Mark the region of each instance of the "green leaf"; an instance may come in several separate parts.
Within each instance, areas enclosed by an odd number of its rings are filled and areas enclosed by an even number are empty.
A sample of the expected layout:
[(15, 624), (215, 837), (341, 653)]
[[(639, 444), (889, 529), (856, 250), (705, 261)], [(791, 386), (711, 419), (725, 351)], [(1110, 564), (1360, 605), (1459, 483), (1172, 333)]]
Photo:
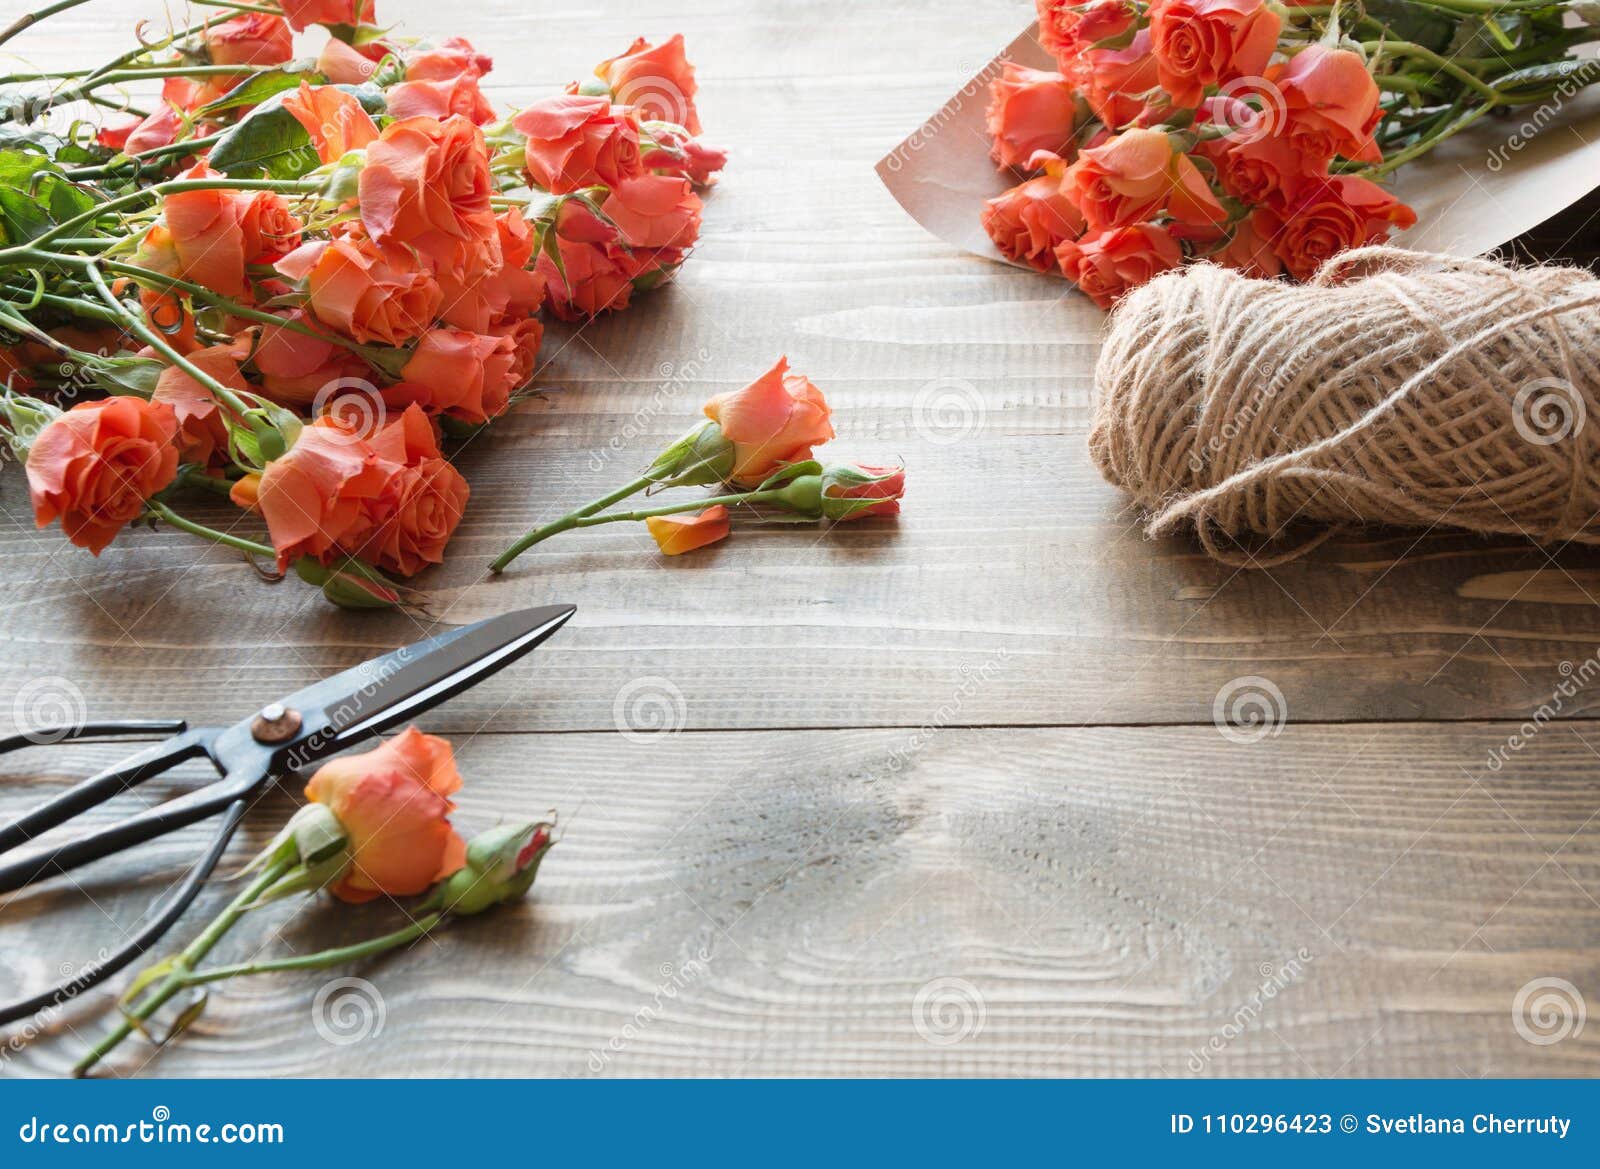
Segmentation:
[(1459, 17), (1409, 0), (1367, 0), (1365, 8), (1367, 14), (1383, 23), (1394, 38), (1415, 43), (1438, 52), (1444, 52), (1451, 43)]
[(92, 209), (97, 202), (87, 189), (75, 185), (65, 178), (59, 167), (42, 155), (15, 149), (2, 149), (0, 153), (0, 243), (9, 244), (23, 243), (40, 235), (51, 227)]
[(126, 358), (122, 359), (109, 359), (96, 365), (93, 371), (94, 381), (113, 395), (130, 395), (150, 399), (154, 392), (158, 378), (166, 366), (163, 362), (145, 358)]
[(253, 74), (219, 98), (196, 111), (196, 118), (206, 120), (218, 113), (240, 107), (257, 105), (280, 93), (297, 88), (303, 82), (315, 85), (326, 84), (328, 79), (316, 71), (315, 59), (301, 59), (285, 63), (274, 69)]

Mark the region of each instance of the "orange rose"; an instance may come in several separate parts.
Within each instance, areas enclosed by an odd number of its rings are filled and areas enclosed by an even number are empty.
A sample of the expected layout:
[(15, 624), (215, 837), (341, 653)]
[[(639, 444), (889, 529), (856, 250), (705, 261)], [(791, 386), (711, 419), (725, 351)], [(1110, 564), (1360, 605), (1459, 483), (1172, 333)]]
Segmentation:
[(280, 0), (279, 4), (293, 31), (303, 31), (312, 24), (355, 26), (376, 23), (375, 0)]
[[(225, 296), (236, 297), (245, 293), (246, 247), (236, 202), (240, 193), (220, 188), (177, 192), (167, 195), (163, 202), (164, 217), (178, 260), (178, 274)], [(185, 180), (219, 179), (224, 177), (201, 162), (178, 177)]]
[(1040, 42), (1065, 67), (1099, 41), (1122, 35), (1138, 23), (1138, 11), (1129, 0), (1096, 0), (1088, 4), (1079, 4), (1072, 0), (1036, 0)]
[(173, 107), (163, 102), (155, 110), (136, 125), (121, 142), (121, 149), (130, 156), (172, 144), (182, 129), (182, 119), (180, 113)]
[(1336, 154), (1359, 161), (1378, 162), (1383, 158), (1373, 136), (1380, 117), (1378, 86), (1359, 54), (1311, 43), (1269, 74), (1282, 96), (1282, 107), (1287, 124), (1283, 132), (1291, 147), (1309, 162), (1324, 164)]
[(1140, 29), (1125, 48), (1086, 49), (1078, 60), (1073, 74), (1083, 78), (1080, 86), (1091, 109), (1106, 126), (1114, 130), (1132, 123), (1145, 112), (1146, 102), (1142, 95), (1158, 86), (1157, 66), (1151, 47), (1151, 37), (1148, 29)]
[(1103, 230), (1147, 219), (1164, 210), (1179, 221), (1208, 224), (1226, 223), (1227, 215), (1188, 155), (1175, 149), (1171, 139), (1163, 130), (1136, 128), (1127, 129), (1099, 146), (1086, 147), (1062, 179), (1064, 188), (1091, 228)]
[(689, 179), (681, 176), (645, 173), (619, 182), (604, 199), (601, 209), (615, 222), (628, 246), (636, 249), (690, 247), (696, 242), (701, 224), (702, 201), (694, 191)]
[(670, 556), (679, 555), (721, 540), (729, 534), (731, 527), (729, 513), (724, 505), (716, 505), (697, 514), (689, 514), (646, 517), (646, 526), (663, 554)]
[(356, 554), (383, 570), (409, 577), (428, 565), (443, 562), (444, 549), (463, 516), (470, 491), (464, 478), (440, 453), (433, 424), (419, 409), (409, 407), (396, 419), (386, 424), (370, 443), (377, 459), (391, 471), (379, 508), (383, 518)]
[(543, 324), (536, 318), (529, 317), (509, 324), (493, 328), (494, 335), (509, 339), (512, 346), (511, 354), (512, 358), (509, 380), (513, 387), (522, 387), (531, 380), (542, 344)]
[(706, 415), (719, 424), (724, 436), (734, 444), (734, 464), (729, 477), (738, 483), (757, 484), (783, 465), (811, 458), (812, 448), (834, 437), (829, 408), (821, 392), (805, 376), (789, 373), (786, 356), (748, 387), (715, 397), (703, 407)]
[(728, 154), (727, 150), (708, 145), (682, 131), (662, 126), (652, 127), (653, 145), (643, 154), (642, 165), (659, 172), (681, 174), (687, 177), (698, 187), (709, 186), (714, 180), (715, 173), (727, 167)]
[(1003, 67), (1002, 74), (991, 83), (986, 119), (987, 129), (992, 139), (991, 156), (999, 167), (1023, 167), (1036, 151), (1044, 150), (1062, 156), (1070, 155), (1079, 118), (1079, 107), (1074, 81), (1060, 74), (1027, 68), (1008, 61)]
[(505, 412), (511, 391), (519, 386), (511, 381), (517, 362), (514, 342), (508, 337), (481, 335), (456, 329), (433, 329), (423, 334), (401, 372), (402, 384), (386, 392), (385, 399), (419, 404), (430, 413), (445, 413), (469, 423), (483, 423)]
[(1206, 89), (1240, 77), (1261, 76), (1276, 45), (1282, 21), (1264, 0), (1155, 0), (1149, 10), (1149, 28), (1160, 84), (1179, 108), (1194, 108), (1203, 100)]
[(1346, 250), (1386, 239), (1391, 228), (1408, 228), (1416, 223), (1416, 214), (1387, 191), (1366, 179), (1353, 176), (1337, 176), (1307, 186), (1291, 200), (1276, 197), (1253, 213), (1252, 226), (1269, 242), (1289, 273), (1301, 280), (1308, 279), (1323, 263)]
[(1086, 227), (1082, 214), (1064, 192), (1060, 174), (1049, 174), (1027, 181), (986, 202), (981, 215), (982, 225), (1003, 255), (1043, 272), (1057, 268), (1055, 250), (1065, 241), (1080, 236)]
[(1283, 265), (1267, 242), (1256, 231), (1249, 217), (1234, 225), (1232, 233), (1224, 245), (1206, 257), (1214, 262), (1257, 278), (1271, 278), (1282, 274)]
[(279, 16), (256, 13), (246, 13), (205, 29), (203, 36), (211, 62), (216, 65), (274, 65), (289, 61), (293, 56), (292, 33), (286, 22)]
[(1057, 253), (1062, 272), (1099, 306), (1108, 309), (1125, 293), (1181, 263), (1182, 250), (1170, 233), (1160, 227), (1148, 224), (1136, 224), (1103, 231), (1092, 231), (1080, 239), (1062, 244)]
[(316, 70), (325, 77), (331, 85), (359, 85), (370, 80), (376, 71), (379, 62), (370, 58), (346, 42), (331, 36), (323, 46), (317, 59)]
[[(260, 379), (262, 392), (273, 400), (285, 405), (310, 406), (320, 392), (337, 382), (357, 383), (369, 380), (373, 374), (365, 362), (343, 345), (288, 328), (268, 325), (260, 328), (250, 361)], [(315, 322), (301, 309), (283, 314), (287, 319), (301, 325), (314, 326)]]
[(458, 791), (462, 782), (448, 741), (409, 728), (371, 751), (336, 758), (322, 765), (305, 788), (306, 797), (329, 808), (349, 835), (351, 865), (330, 890), (342, 900), (358, 904), (384, 895), (405, 896), (419, 893), (465, 864), (465, 843), (448, 821), (454, 807), (448, 797)]
[(562, 260), (562, 269), (558, 270), (548, 256), (541, 253), (535, 269), (545, 283), (548, 292), (547, 307), (557, 318), (569, 321), (596, 316), (604, 311), (618, 311), (627, 307), (631, 298), (632, 282), (640, 270), (634, 259), (611, 244), (568, 239), (558, 232), (557, 243)]
[(480, 127), (496, 118), (493, 106), (482, 93), (475, 77), (467, 73), (447, 79), (409, 80), (393, 85), (386, 91), (387, 113), (394, 118), (426, 117), (441, 120), (453, 115), (461, 115)]
[(1275, 193), (1292, 193), (1309, 179), (1320, 179), (1325, 173), (1326, 160), (1310, 160), (1292, 146), (1287, 138), (1276, 136), (1252, 137), (1247, 133), (1236, 139), (1222, 138), (1203, 144), (1205, 154), (1213, 160), (1219, 181), (1228, 194), (1251, 206), (1264, 202)]
[(302, 81), (297, 92), (283, 96), (282, 105), (306, 130), (323, 163), (336, 161), (349, 151), (366, 148), (379, 134), (376, 124), (354, 96), (331, 85), (314, 87)]
[[(207, 466), (228, 452), (228, 429), (221, 406), (211, 392), (179, 367), (170, 365), (159, 374), (151, 400), (172, 407), (177, 425), (176, 442), (182, 461)], [(243, 393), (249, 393), (252, 388), (240, 372), (239, 357), (249, 347), (247, 342), (213, 346), (188, 355), (187, 360), (228, 388)]]
[[(905, 487), (905, 470), (902, 466), (890, 467), (851, 464), (826, 468), (822, 474), (824, 515), (836, 514), (840, 523), (873, 516), (898, 515)], [(827, 500), (878, 500), (864, 507), (851, 507), (848, 511), (831, 504)]]
[(305, 244), (276, 263), (277, 270), (289, 279), (306, 281), (309, 308), (319, 320), (357, 341), (400, 345), (426, 330), (436, 317), (443, 295), (437, 282), (409, 251), (398, 248), (386, 248), (361, 234)]
[(643, 169), (640, 153), (638, 120), (632, 111), (601, 97), (562, 93), (536, 102), (513, 117), (512, 126), (525, 137), (525, 165), (528, 177), (536, 185), (549, 192), (562, 195), (593, 185), (614, 186), (623, 179), (637, 175)]
[(148, 402), (135, 397), (119, 396), (79, 404), (49, 422), (34, 440), (26, 460), (26, 474), (37, 527), (43, 528), (59, 517), (66, 538), (98, 555), (125, 524), (137, 518), (144, 510), (146, 500), (170, 484), (176, 476), (179, 458), (175, 443), (179, 425), (172, 407), (162, 402)]
[(489, 200), (493, 189), (487, 152), (481, 131), (464, 117), (452, 116), (441, 121), (423, 116), (391, 122), (366, 149), (367, 160), (358, 183), (361, 218), (372, 237), (380, 242), (396, 241), (411, 244), (435, 259), (459, 250), (459, 241), (492, 237), (496, 228)]
[(303, 428), (290, 450), (266, 466), (255, 489), (255, 507), (265, 519), (281, 570), (304, 555), (324, 563), (341, 555), (354, 554), (378, 528), (380, 500), (395, 470), (392, 464), (380, 462), (362, 435), (333, 416), (324, 415)]
[(676, 34), (658, 46), (652, 46), (643, 38), (637, 38), (624, 54), (601, 63), (594, 72), (609, 87), (614, 104), (636, 108), (642, 120), (669, 122), (683, 127), (692, 135), (700, 134), (701, 127), (693, 100), (697, 90), (694, 67), (686, 59), (682, 34)]
[(493, 69), (492, 57), (477, 51), (466, 38), (452, 37), (433, 47), (411, 52), (405, 56), (405, 80), (447, 80), (460, 76), (482, 77)]

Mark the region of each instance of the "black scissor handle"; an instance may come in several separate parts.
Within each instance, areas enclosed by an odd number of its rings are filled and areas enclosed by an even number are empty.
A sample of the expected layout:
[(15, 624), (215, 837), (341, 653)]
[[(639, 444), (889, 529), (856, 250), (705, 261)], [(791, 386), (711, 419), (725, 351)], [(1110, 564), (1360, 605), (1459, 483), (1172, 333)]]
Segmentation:
[(189, 907), (224, 853), (247, 808), (247, 800), (239, 798), (227, 806), (218, 829), (205, 854), (196, 861), (164, 906), (127, 942), (107, 957), (89, 964), (59, 986), (26, 999), (0, 1007), (0, 1027), (26, 1017), (57, 1009), (109, 978), (149, 949)]
[[(0, 853), (5, 853), (132, 786), (183, 761), (206, 754), (209, 735), (203, 731), (186, 731), (180, 722), (174, 727), (181, 732), (125, 759), (93, 777), (83, 781), (36, 808), (0, 828)], [(0, 743), (0, 753), (35, 743), (41, 744), (156, 727), (174, 728), (172, 723), (122, 723), (114, 724), (87, 724), (52, 739), (53, 732), (33, 732), (27, 736), (14, 736)], [(0, 885), (0, 890), (18, 887), (13, 885)]]
[[(86, 864), (207, 818), (260, 789), (269, 778), (265, 768), (244, 767), (186, 795), (168, 801), (117, 824), (50, 849), (39, 850), (0, 865), (0, 893), (21, 889), (36, 881)], [(167, 747), (169, 763), (173, 749), (188, 750), (182, 740), (197, 732), (189, 732), (151, 750)], [(126, 766), (102, 774), (90, 783), (125, 774)], [(147, 753), (142, 753), (126, 762), (140, 761)], [(186, 758), (192, 751), (177, 757)]]

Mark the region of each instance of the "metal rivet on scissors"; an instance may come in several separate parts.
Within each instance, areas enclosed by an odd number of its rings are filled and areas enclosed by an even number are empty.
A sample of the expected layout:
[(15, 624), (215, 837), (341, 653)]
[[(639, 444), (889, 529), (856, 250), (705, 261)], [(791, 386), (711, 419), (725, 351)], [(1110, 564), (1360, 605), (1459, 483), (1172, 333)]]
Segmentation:
[(114, 974), (152, 946), (187, 909), (220, 859), (249, 804), (281, 774), (307, 766), (403, 722), (457, 694), (526, 654), (560, 628), (576, 612), (573, 605), (556, 605), (513, 612), (465, 626), (369, 660), (267, 705), (234, 726), (189, 729), (184, 721), (128, 720), (36, 729), (0, 740), (0, 754), (32, 745), (133, 733), (172, 733), (170, 738), (142, 750), (0, 828), (0, 854), (10, 852), (92, 807), (184, 761), (204, 756), (215, 766), (221, 778), (109, 827), (58, 846), (38, 849), (0, 865), (0, 893), (13, 891), (221, 813), (221, 823), (211, 842), (158, 912), (123, 947), (51, 990), (0, 1008), (0, 1026), (63, 1004)]

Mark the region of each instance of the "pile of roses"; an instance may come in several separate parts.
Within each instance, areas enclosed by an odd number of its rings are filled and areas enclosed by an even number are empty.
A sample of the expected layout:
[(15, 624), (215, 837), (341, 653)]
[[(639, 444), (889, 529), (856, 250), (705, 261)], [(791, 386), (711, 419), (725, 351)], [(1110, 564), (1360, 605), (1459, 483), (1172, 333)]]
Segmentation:
[[(125, 83), (160, 81), (159, 102), (59, 134), (49, 127), (0, 138), (0, 431), (25, 464), (36, 520), (97, 554), (133, 521), (164, 523), (292, 568), (340, 604), (389, 606), (406, 596), (398, 581), (442, 560), (470, 492), (446, 449), (503, 414), (531, 388), (545, 327), (542, 315), (576, 321), (619, 308), (670, 279), (694, 245), (701, 226), (701, 194), (727, 157), (699, 140), (695, 76), (679, 35), (654, 46), (641, 38), (582, 82), (502, 117), (481, 91), (492, 60), (459, 37), (431, 43), (383, 29), (370, 0), (284, 0), (223, 10), (97, 69), (3, 78), (46, 90), (4, 106), (20, 122), (72, 103), (120, 104)], [(239, 522), (209, 528), (179, 514), (173, 504), (181, 491), (214, 493), (244, 509)], [(295, 58), (295, 36), (315, 24), (328, 34), (315, 57)], [(264, 522), (266, 544), (236, 533)]]
[(981, 222), (1001, 252), (1015, 261), (1066, 277), (1104, 308), (1138, 285), (1186, 261), (1207, 260), (1259, 276), (1306, 279), (1331, 257), (1415, 224), (1415, 214), (1379, 183), (1396, 169), (1491, 112), (1544, 100), (1600, 78), (1568, 54), (1600, 31), (1563, 29), (1561, 5), (1510, 3), (1490, 18), (1480, 0), (1430, 0), (1427, 5), (1369, 5), (1268, 0), (1037, 0), (1039, 42), (1056, 58), (1057, 72), (1006, 63), (992, 83), (987, 120), (996, 165), (1029, 177), (985, 205)]

